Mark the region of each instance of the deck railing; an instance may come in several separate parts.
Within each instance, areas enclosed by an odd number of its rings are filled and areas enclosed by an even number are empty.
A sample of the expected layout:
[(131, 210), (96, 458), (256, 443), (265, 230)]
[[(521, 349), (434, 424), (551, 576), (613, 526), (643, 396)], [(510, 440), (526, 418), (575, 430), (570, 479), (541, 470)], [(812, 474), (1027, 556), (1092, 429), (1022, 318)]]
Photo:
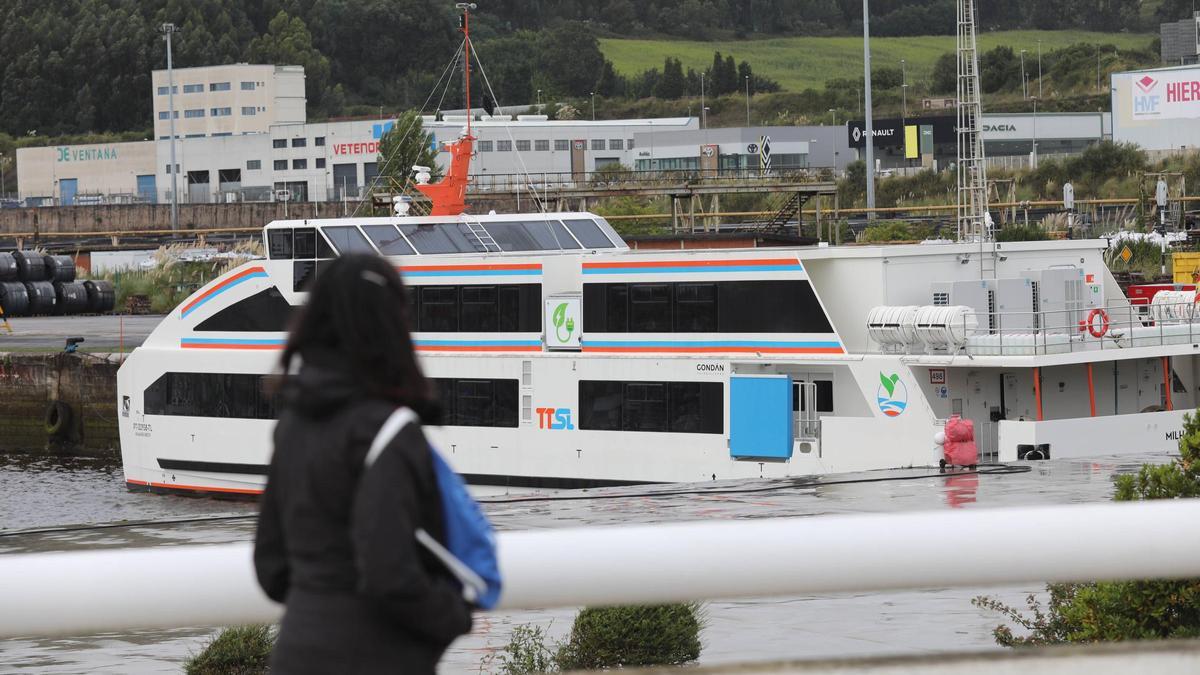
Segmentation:
[[(1179, 536), (1180, 528), (1200, 520), (1200, 499), (1147, 502), (725, 521), (501, 532), (498, 547), (504, 586), (500, 610), (703, 600), (887, 590), (1200, 576), (1200, 537)], [(255, 580), (249, 543), (3, 555), (0, 561), (0, 638), (84, 634), (139, 629), (277, 622), (282, 609), (264, 597)]]
[(1200, 304), (1182, 302), (1147, 304), (1125, 303), (1092, 307), (1082, 306), (1065, 309), (1033, 312), (965, 312), (945, 330), (954, 335), (933, 346), (920, 340), (905, 345), (880, 348), (883, 352), (913, 354), (964, 354), (974, 356), (1028, 356), (1200, 343)]

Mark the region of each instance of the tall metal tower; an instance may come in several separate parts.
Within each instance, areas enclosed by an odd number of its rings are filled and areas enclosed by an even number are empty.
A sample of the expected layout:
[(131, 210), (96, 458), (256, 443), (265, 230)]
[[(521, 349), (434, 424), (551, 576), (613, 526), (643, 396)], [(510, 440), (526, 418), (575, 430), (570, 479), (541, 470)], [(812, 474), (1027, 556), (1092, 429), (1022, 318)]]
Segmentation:
[(957, 186), (957, 228), (959, 241), (992, 241), (992, 233), (987, 214), (986, 168), (982, 139), (979, 73), (976, 37), (976, 19), (975, 0), (957, 0)]

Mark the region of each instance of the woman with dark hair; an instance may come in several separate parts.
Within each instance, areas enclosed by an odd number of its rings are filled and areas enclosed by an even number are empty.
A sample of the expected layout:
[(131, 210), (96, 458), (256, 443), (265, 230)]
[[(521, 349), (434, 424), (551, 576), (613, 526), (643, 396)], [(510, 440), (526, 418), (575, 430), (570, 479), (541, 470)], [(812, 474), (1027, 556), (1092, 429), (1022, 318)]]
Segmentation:
[(258, 579), (267, 596), (287, 606), (271, 661), (271, 673), (431, 673), (451, 640), (471, 629), (470, 609), (452, 577), (414, 537), (419, 528), (445, 543), (441, 503), (428, 444), (418, 424), (404, 426), (365, 469), (366, 455), (382, 425), (398, 407), (407, 406), (424, 422), (435, 423), (440, 410), (433, 391), (416, 362), (408, 322), (405, 289), (397, 273), (382, 257), (348, 254), (322, 270), (306, 304), (295, 319), (281, 362), (286, 377), (280, 390), (282, 412), (274, 434), (274, 450), (259, 518), (254, 558)]

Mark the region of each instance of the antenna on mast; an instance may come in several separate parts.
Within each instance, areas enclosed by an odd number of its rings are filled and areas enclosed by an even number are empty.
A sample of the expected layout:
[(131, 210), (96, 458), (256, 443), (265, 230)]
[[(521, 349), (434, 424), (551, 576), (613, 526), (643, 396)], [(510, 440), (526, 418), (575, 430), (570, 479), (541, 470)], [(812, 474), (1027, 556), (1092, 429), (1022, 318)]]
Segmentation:
[(461, 11), (460, 22), (460, 31), (464, 36), (464, 86), (465, 104), (467, 116), (467, 136), (471, 137), (471, 123), (473, 117), (470, 92), (470, 54), (472, 49), (469, 32), (469, 12), (477, 8), (476, 3), (460, 2), (454, 6)]

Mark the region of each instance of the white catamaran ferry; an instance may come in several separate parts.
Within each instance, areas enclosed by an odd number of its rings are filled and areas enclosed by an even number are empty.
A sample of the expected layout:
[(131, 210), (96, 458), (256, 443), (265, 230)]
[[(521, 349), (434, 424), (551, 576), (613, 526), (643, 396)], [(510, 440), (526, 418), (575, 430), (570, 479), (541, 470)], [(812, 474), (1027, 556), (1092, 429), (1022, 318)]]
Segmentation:
[(446, 426), (430, 430), (434, 441), (471, 484), (515, 488), (562, 487), (803, 475), (937, 463), (936, 432), (955, 413), (973, 421), (985, 459), (1054, 458), (1172, 449), (1179, 437), (1184, 411), (1196, 407), (1200, 330), (1194, 292), (1160, 293), (1148, 309), (1129, 304), (1103, 261), (1103, 240), (632, 252), (604, 219), (584, 212), (511, 215), (396, 217), (271, 222), (263, 231), (269, 257), (242, 265), (196, 292), (157, 327), (119, 370), (120, 430), (126, 482), (131, 488), (249, 493), (262, 490), (276, 405), (263, 388), (264, 377), (275, 371), (289, 315), (305, 300), (304, 286), (340, 253), (375, 252), (392, 260), (410, 288), (415, 343), (426, 373), (436, 381), (448, 411)]
[(277, 405), (262, 384), (276, 369), (289, 317), (304, 302), (306, 286), (341, 253), (369, 252), (389, 257), (410, 289), (413, 338), (426, 374), (435, 379), (447, 412), (445, 426), (428, 430), (433, 440), (470, 484), (503, 489), (556, 488), (805, 475), (935, 464), (942, 455), (934, 438), (954, 414), (972, 421), (984, 460), (1048, 459), (1174, 449), (1200, 384), (1200, 318), (1195, 291), (1161, 291), (1148, 306), (1132, 306), (1106, 267), (1103, 240), (1000, 243), (988, 240), (920, 245), (633, 251), (602, 218), (585, 212), (467, 216), (464, 201), (473, 140), (469, 117), (463, 137), (447, 146), (452, 158), (446, 178), (435, 184), (418, 168), (417, 186), (433, 203), (432, 215), (276, 221), (264, 227), (267, 258), (242, 265), (197, 291), (166, 318), (118, 370), (119, 424), (126, 484), (132, 489), (250, 494), (262, 491)]

